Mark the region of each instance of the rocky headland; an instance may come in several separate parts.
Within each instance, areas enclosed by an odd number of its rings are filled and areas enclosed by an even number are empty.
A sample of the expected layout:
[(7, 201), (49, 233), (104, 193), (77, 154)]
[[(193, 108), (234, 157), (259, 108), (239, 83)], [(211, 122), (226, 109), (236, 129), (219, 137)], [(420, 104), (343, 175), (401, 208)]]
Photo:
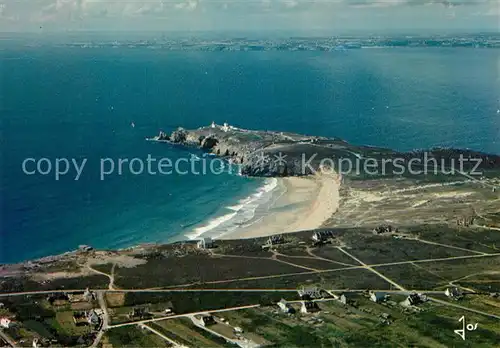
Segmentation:
[[(213, 123), (209, 126), (191, 130), (179, 128), (169, 134), (162, 132), (150, 140), (167, 142), (180, 145), (196, 147), (213, 154), (226, 158), (230, 161), (241, 165), (241, 173), (248, 176), (269, 177), (306, 176), (314, 173), (326, 166), (338, 171), (348, 169), (352, 172), (357, 172), (366, 166), (368, 161), (372, 163), (379, 163), (385, 160), (385, 172), (395, 168), (393, 164), (397, 158), (400, 165), (405, 166), (413, 159), (412, 165), (427, 163), (427, 168), (437, 165), (437, 169), (452, 167), (466, 173), (472, 170), (487, 170), (500, 168), (500, 156), (483, 153), (466, 149), (437, 148), (429, 150), (416, 150), (409, 152), (399, 152), (384, 148), (377, 147), (352, 145), (341, 139), (316, 136), (310, 136), (284, 132), (241, 129), (227, 124), (219, 125)], [(350, 168), (339, 168), (339, 163), (345, 164), (349, 162)]]

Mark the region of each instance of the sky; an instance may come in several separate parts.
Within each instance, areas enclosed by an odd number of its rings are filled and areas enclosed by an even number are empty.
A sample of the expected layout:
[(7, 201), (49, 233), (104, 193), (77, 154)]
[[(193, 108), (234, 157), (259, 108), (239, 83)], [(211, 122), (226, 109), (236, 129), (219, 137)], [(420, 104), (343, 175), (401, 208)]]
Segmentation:
[(293, 31), (297, 32), (318, 31), (326, 31), (332, 34), (354, 32), (456, 32), (499, 31), (500, 0), (0, 0), (0, 32), (11, 32), (106, 31), (166, 31)]

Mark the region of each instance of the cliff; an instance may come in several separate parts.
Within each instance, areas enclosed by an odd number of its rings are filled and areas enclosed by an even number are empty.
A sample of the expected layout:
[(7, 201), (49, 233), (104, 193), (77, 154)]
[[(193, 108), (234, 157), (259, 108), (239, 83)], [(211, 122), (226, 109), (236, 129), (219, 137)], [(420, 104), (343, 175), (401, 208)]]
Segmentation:
[[(309, 175), (321, 168), (328, 167), (345, 172), (360, 174), (369, 162), (380, 165), (382, 160), (386, 160), (385, 169), (386, 173), (395, 168), (391, 161), (399, 160), (404, 166), (412, 159), (419, 159), (423, 164), (427, 159), (432, 167), (434, 158), (439, 168), (443, 167), (454, 167), (466, 172), (475, 168), (476, 162), (466, 160), (472, 158), (480, 160), (477, 169), (487, 170), (500, 168), (500, 156), (467, 150), (443, 149), (422, 150), (404, 153), (376, 147), (352, 145), (340, 139), (314, 136), (309, 136), (292, 133), (270, 131), (248, 130), (226, 125), (212, 125), (192, 130), (179, 128), (168, 135), (162, 132), (152, 140), (167, 141), (173, 144), (197, 147), (241, 165), (241, 174), (251, 176), (275, 177), (284, 176), (300, 176)], [(459, 158), (464, 159), (463, 166), (459, 168)], [(427, 170), (433, 171), (433, 167)]]

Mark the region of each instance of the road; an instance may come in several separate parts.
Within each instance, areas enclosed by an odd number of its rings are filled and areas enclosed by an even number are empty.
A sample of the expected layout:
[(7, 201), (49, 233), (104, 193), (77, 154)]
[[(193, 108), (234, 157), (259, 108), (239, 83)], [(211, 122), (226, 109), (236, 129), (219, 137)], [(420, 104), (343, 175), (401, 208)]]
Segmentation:
[(97, 270), (93, 268), (92, 268), (90, 264), (86, 264), (87, 269), (88, 269), (92, 272), (108, 277), (110, 281), (108, 287), (108, 289), (113, 290), (114, 288), (114, 272), (116, 264), (113, 264), (111, 271), (111, 274), (108, 274)]
[(450, 245), (446, 244), (439, 243), (421, 239), (419, 238), (406, 238), (406, 240), (414, 240), (422, 243), (439, 246), (445, 247), (458, 250), (464, 251), (477, 254), (486, 255), (487, 255), (487, 253), (463, 248)]
[(16, 343), (11, 337), (4, 333), (2, 329), (0, 329), (0, 337), (12, 347), (17, 347)]
[(248, 309), (260, 307), (260, 304), (253, 305), (242, 306), (227, 308), (210, 310), (174, 315), (157, 318), (131, 322), (121, 324), (111, 325), (108, 326), (108, 329), (133, 325), (144, 324), (152, 322), (178, 318), (204, 314), (211, 313), (217, 313), (237, 310)]
[(446, 301), (438, 299), (432, 297), (428, 297), (428, 299), (434, 302), (453, 307), (458, 308), (463, 310), (490, 317), (496, 319), (500, 319), (500, 316), (499, 316), (489, 313), (481, 311), (467, 307), (456, 304)]
[[(500, 256), (500, 253), (492, 253), (490, 254), (481, 254), (440, 258), (391, 262), (386, 263), (370, 264), (355, 266), (315, 271), (300, 272), (243, 278), (237, 278), (213, 281), (202, 283), (205, 284), (218, 284), (238, 281), (257, 280), (287, 277), (310, 274), (315, 274), (328, 273), (347, 270), (362, 269), (377, 267), (399, 265), (414, 263), (439, 262), (453, 260), (467, 259), (487, 257), (496, 257)], [(110, 292), (114, 291), (119, 292), (139, 292), (170, 291), (174, 292), (177, 291), (181, 292), (186, 291), (219, 291), (216, 289), (204, 289), (184, 288), (202, 284), (198, 282), (196, 283), (182, 284), (169, 286), (157, 289), (117, 289), (113, 290), (95, 289), (91, 290), (97, 292), (103, 291), (106, 292)], [(84, 291), (86, 289), (69, 289), (67, 290), (47, 290), (31, 291), (4, 293), (0, 293), (0, 297), (38, 295), (57, 293), (71, 293)], [(253, 289), (235, 289), (235, 291), (253, 291)], [(277, 292), (282, 290), (276, 289)]]
[(91, 347), (97, 347), (97, 346), (101, 340), (105, 332), (108, 328), (109, 322), (109, 314), (107, 309), (107, 305), (104, 296), (105, 293), (101, 291), (97, 293), (98, 301), (98, 302), (103, 313), (102, 319), (103, 321), (102, 325)]
[(140, 327), (148, 330), (159, 336), (171, 344), (175, 347), (186, 347), (182, 345), (169, 338), (163, 334), (149, 326), (145, 324), (139, 324)]
[(388, 282), (393, 285), (399, 289), (403, 291), (407, 291), (406, 289), (389, 278), (385, 276), (368, 265), (363, 262), (340, 247), (337, 247), (338, 251), (339, 250), (359, 263), (366, 269), (369, 270)]

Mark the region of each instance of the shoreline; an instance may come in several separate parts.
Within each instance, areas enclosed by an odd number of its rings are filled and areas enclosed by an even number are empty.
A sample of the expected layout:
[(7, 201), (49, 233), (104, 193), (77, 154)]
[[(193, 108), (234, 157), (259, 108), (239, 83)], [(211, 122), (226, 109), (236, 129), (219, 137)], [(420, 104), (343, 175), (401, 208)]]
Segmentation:
[(317, 174), (313, 176), (277, 178), (278, 182), (278, 188), (271, 204), (263, 211), (255, 216), (251, 222), (221, 236), (214, 238), (223, 240), (255, 238), (279, 234), (296, 232), (319, 228), (338, 210), (340, 199), (340, 177), (335, 174)]

